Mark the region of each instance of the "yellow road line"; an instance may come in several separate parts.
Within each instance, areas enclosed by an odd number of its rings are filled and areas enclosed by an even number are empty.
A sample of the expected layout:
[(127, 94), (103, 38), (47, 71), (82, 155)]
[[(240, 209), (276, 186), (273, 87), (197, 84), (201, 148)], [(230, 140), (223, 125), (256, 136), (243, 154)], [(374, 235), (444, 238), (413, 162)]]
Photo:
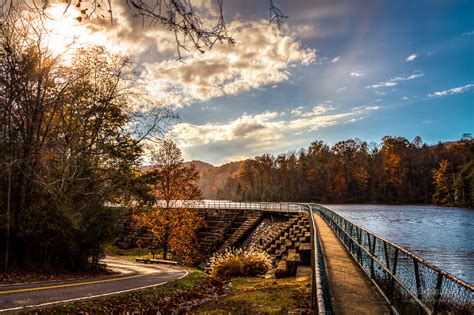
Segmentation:
[(53, 289), (61, 288), (78, 286), (85, 285), (108, 282), (124, 280), (141, 277), (145, 276), (147, 275), (133, 275), (135, 276), (131, 276), (119, 278), (108, 279), (92, 281), (83, 282), (58, 285), (49, 286), (37, 287), (20, 289), (5, 291), (0, 291), (0, 295), (14, 293), (26, 292), (31, 291), (35, 291)]

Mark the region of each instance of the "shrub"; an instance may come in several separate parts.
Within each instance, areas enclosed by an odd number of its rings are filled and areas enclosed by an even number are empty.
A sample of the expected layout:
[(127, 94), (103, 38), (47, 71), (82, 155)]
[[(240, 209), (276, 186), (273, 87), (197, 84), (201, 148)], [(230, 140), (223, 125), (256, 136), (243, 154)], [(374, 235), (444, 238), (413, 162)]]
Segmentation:
[(271, 266), (271, 260), (268, 254), (261, 250), (252, 247), (248, 249), (228, 249), (223, 253), (216, 253), (210, 258), (208, 271), (212, 277), (224, 279), (226, 278), (238, 276), (254, 276), (263, 275), (268, 271)]

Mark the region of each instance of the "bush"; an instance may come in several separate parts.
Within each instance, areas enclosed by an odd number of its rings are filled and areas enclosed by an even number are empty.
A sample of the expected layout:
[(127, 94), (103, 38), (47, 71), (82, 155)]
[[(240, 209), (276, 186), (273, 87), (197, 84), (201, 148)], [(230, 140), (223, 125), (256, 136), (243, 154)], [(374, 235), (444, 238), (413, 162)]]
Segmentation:
[(223, 253), (216, 253), (210, 258), (208, 271), (212, 277), (223, 279), (238, 276), (252, 276), (265, 275), (271, 266), (271, 260), (268, 254), (261, 250), (252, 247), (248, 249), (228, 249)]

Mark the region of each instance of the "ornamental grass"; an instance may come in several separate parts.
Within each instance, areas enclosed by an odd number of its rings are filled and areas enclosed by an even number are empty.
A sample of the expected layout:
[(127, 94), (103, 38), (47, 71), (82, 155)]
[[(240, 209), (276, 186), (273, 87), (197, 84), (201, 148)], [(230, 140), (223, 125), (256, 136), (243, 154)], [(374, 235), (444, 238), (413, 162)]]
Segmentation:
[(251, 247), (247, 249), (234, 249), (232, 248), (228, 249), (223, 253), (216, 253), (210, 258), (208, 271), (211, 276), (215, 278), (223, 279), (240, 276), (257, 276), (266, 274), (271, 266), (271, 261), (270, 256), (266, 252), (256, 248)]

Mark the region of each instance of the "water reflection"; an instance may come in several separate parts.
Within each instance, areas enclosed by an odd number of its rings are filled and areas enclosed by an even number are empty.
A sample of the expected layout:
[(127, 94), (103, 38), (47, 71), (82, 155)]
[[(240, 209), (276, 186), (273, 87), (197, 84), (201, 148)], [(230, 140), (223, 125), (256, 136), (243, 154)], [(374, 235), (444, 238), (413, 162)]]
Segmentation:
[(474, 210), (461, 208), (447, 208), (435, 206), (419, 206), (407, 205), (399, 206), (377, 205), (325, 205), (355, 223), (379, 235), (408, 249), (421, 257), (469, 283), (474, 283)]

